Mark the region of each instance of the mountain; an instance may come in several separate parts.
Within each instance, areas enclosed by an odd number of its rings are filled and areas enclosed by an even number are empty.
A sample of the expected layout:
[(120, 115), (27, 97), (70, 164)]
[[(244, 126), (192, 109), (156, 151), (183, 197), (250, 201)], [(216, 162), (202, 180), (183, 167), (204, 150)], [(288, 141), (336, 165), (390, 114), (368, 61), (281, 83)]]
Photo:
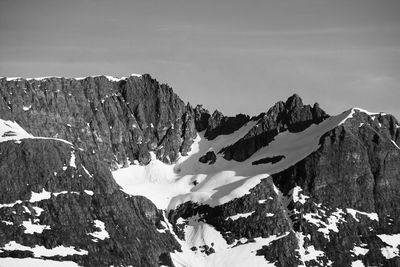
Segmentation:
[(264, 113), (252, 117), (242, 114), (230, 118), (217, 111), (211, 113), (199, 105), (195, 107), (184, 103), (168, 85), (159, 83), (148, 74), (120, 78), (97, 76), (78, 78), (47, 77), (35, 79), (0, 78), (0, 266), (25, 266), (29, 265), (60, 266), (400, 266), (400, 124), (392, 115), (353, 108), (334, 116), (329, 115), (316, 104), (306, 106), (297, 94), (276, 104)]

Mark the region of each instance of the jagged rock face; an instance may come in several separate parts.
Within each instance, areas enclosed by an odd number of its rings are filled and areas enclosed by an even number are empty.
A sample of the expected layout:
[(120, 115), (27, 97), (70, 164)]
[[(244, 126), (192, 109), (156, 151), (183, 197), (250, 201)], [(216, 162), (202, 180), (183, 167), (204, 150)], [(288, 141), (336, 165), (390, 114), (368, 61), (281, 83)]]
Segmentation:
[(81, 80), (61, 78), (50, 78), (42, 80), (27, 80), (23, 79), (8, 81), (4, 78), (0, 80), (0, 111), (2, 119), (18, 121), (29, 132), (34, 135), (63, 138), (88, 151), (99, 154), (114, 168), (119, 164), (126, 166), (135, 160), (145, 164), (149, 162), (150, 158), (149, 151), (155, 151), (157, 157), (166, 162), (171, 162), (175, 161), (179, 153), (186, 154), (196, 135), (196, 126), (203, 127), (206, 111), (200, 108), (194, 109), (184, 103), (172, 90), (169, 86), (159, 83), (148, 75), (137, 77), (131, 76), (125, 80), (113, 81), (104, 76), (86, 78)]
[[(108, 166), (98, 160), (97, 156), (82, 151), (60, 141), (48, 140), (24, 139), (16, 143), (12, 141), (0, 143), (0, 203), (12, 203), (8, 205), (0, 205), (0, 246), (3, 250), (0, 257), (32, 257), (31, 247), (43, 246), (48, 250), (56, 250), (60, 247), (71, 250), (71, 255), (63, 256), (61, 252), (43, 257), (61, 261), (73, 261), (83, 266), (108, 266), (112, 265), (155, 266), (162, 264), (170, 264), (169, 252), (180, 248), (172, 235), (162, 230), (163, 215), (151, 202), (143, 197), (132, 197), (122, 192), (112, 177)], [(26, 247), (16, 251), (4, 249), (13, 242)]]
[(191, 218), (198, 217), (201, 222), (211, 225), (220, 232), (229, 245), (239, 246), (251, 243), (258, 237), (267, 238), (274, 235), (282, 237), (257, 250), (257, 255), (263, 255), (265, 259), (276, 266), (351, 266), (356, 261), (367, 266), (400, 266), (400, 257), (386, 255), (384, 251), (392, 249), (381, 237), (386, 235), (393, 236), (400, 232), (400, 215), (398, 205), (400, 201), (400, 168), (400, 150), (396, 137), (399, 131), (398, 122), (393, 116), (379, 114), (369, 115), (354, 110), (353, 118), (348, 119), (341, 125), (321, 136), (319, 149), (294, 165), (263, 180), (246, 195), (219, 206), (212, 207), (188, 202), (169, 213), (170, 221), (174, 222), (175, 231), (181, 239), (185, 239), (184, 230)]
[[(243, 114), (227, 118), (217, 111), (211, 114), (201, 106), (185, 105), (168, 85), (161, 85), (148, 75), (115, 81), (104, 76), (81, 79), (52, 78), (41, 80), (14, 80), (0, 79), (0, 119), (17, 121), (25, 130), (37, 136), (57, 137), (70, 141), (74, 145), (51, 139), (28, 139), (0, 142), (0, 257), (40, 257), (31, 253), (35, 246), (43, 246), (49, 251), (61, 246), (71, 255), (41, 255), (45, 258), (61, 261), (70, 260), (84, 266), (186, 266), (174, 258), (190, 243), (191, 256), (204, 260), (195, 266), (263, 266), (269, 264), (280, 266), (350, 266), (357, 264), (372, 266), (400, 266), (399, 248), (387, 237), (394, 238), (400, 231), (400, 167), (400, 133), (398, 121), (392, 116), (384, 114), (369, 114), (355, 110), (341, 123), (335, 116), (330, 118), (318, 105), (304, 105), (300, 97), (295, 94), (285, 102), (278, 102), (268, 112), (252, 118)], [(150, 191), (140, 194), (158, 200), (157, 190), (152, 191), (158, 181), (163, 190), (177, 191), (177, 202), (168, 209), (167, 217), (146, 198), (125, 194), (112, 177), (109, 169), (135, 162), (132, 180), (150, 178)], [(304, 141), (308, 135), (318, 136), (312, 149), (304, 155), (297, 142)], [(183, 162), (172, 166), (163, 163), (174, 163), (179, 155), (191, 154)], [(242, 255), (243, 263), (229, 261), (237, 255)], [(314, 129), (324, 129), (321, 134), (313, 135)], [(12, 131), (4, 133), (0, 138), (14, 135)], [(286, 147), (280, 140), (294, 143)], [(257, 264), (247, 263), (249, 259), (256, 260)]]
[(195, 122), (197, 131), (200, 132), (207, 129), (209, 122), (210, 115), (209, 112), (200, 105), (197, 105), (194, 110), (195, 118)]
[(297, 95), (294, 95), (285, 102), (278, 102), (271, 108), (270, 108), (266, 114), (262, 114), (253, 120), (259, 119), (257, 123), (243, 138), (231, 146), (223, 149), (219, 152), (224, 154), (224, 158), (228, 160), (244, 161), (261, 148), (267, 146), (279, 132), (287, 130), (291, 132), (298, 132), (302, 131), (314, 123), (317, 124), (329, 116), (321, 109), (317, 103), (312, 107), (309, 105), (303, 105), (301, 98)]
[[(302, 228), (305, 235), (310, 234), (314, 245), (317, 249), (328, 250), (330, 259), (339, 259), (344, 266), (350, 264), (351, 259), (349, 255), (352, 245), (367, 244), (364, 248), (370, 250), (365, 256), (360, 258), (365, 264), (370, 265), (399, 266), (399, 258), (388, 260), (381, 256), (380, 249), (384, 246), (377, 235), (398, 233), (400, 229), (400, 215), (398, 205), (393, 203), (400, 203), (400, 194), (398, 190), (400, 181), (400, 149), (393, 144), (392, 139), (396, 134), (390, 134), (390, 127), (380, 124), (380, 121), (391, 121), (397, 126), (397, 121), (391, 116), (376, 115), (377, 119), (373, 119), (366, 114), (356, 113), (351, 120), (346, 121), (343, 126), (338, 127), (328, 133), (320, 140), (321, 148), (311, 155), (283, 172), (273, 175), (274, 182), (282, 191), (287, 193), (296, 185), (300, 185), (304, 190), (306, 195), (311, 196), (314, 203), (308, 200), (304, 206), (300, 205), (301, 216), (297, 216), (297, 225)], [(341, 226), (337, 234), (330, 233), (330, 240), (320, 238), (315, 230), (315, 225), (300, 217), (310, 212), (318, 210), (316, 203), (322, 203), (333, 210), (343, 208), (351, 208), (377, 214), (378, 221), (369, 219), (363, 215), (361, 223), (351, 216), (346, 219), (347, 223)], [(336, 252), (331, 249), (336, 247)], [(341, 251), (338, 256), (337, 251)]]
[(220, 135), (225, 135), (230, 134), (242, 127), (245, 123), (249, 122), (250, 117), (243, 114), (240, 114), (234, 117), (229, 117), (223, 116), (222, 112), (216, 111), (208, 118), (208, 125), (204, 136), (208, 139), (212, 140), (213, 139)]
[[(367, 114), (357, 113), (342, 125), (325, 134), (320, 140), (321, 148), (303, 160), (279, 174), (273, 175), (275, 183), (285, 194), (297, 184), (305, 190), (306, 194), (310, 194), (316, 197), (318, 201), (331, 204), (347, 206), (366, 211), (375, 211), (380, 213), (398, 217), (398, 211), (391, 205), (385, 205), (391, 200), (397, 202), (400, 196), (399, 192), (394, 189), (400, 187), (400, 169), (400, 150), (394, 145), (393, 136), (384, 125), (378, 125), (380, 120), (374, 121)], [(398, 121), (394, 121), (395, 126)]]

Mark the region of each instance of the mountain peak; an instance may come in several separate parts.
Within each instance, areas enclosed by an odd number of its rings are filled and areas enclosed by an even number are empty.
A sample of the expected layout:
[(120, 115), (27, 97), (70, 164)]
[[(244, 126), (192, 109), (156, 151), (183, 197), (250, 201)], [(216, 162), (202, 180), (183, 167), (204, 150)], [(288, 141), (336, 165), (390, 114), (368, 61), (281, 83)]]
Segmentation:
[(293, 94), (292, 96), (288, 98), (285, 104), (286, 108), (290, 109), (291, 110), (296, 108), (300, 108), (303, 107), (303, 102), (301, 98), (298, 94)]

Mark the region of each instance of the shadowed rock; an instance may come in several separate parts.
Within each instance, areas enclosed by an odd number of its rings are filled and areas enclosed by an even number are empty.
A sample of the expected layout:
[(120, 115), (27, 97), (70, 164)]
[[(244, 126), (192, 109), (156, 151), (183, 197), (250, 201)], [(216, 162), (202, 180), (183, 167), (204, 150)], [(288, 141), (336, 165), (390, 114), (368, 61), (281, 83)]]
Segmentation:
[(252, 162), (252, 165), (266, 164), (269, 163), (274, 164), (280, 161), (286, 157), (281, 155), (280, 156), (268, 157)]
[(252, 155), (259, 149), (269, 144), (279, 132), (282, 132), (287, 130), (291, 132), (299, 132), (309, 127), (313, 123), (318, 124), (329, 116), (316, 104), (312, 107), (309, 105), (303, 105), (301, 98), (295, 94), (288, 99), (286, 103), (281, 101), (277, 103), (265, 113), (258, 116), (255, 120), (258, 120), (257, 124), (243, 137), (233, 145), (222, 149), (219, 153), (223, 153), (225, 159), (229, 160), (244, 161)]
[(214, 152), (212, 151), (207, 152), (204, 156), (203, 156), (199, 158), (199, 161), (202, 163), (214, 164), (216, 160), (216, 156)]

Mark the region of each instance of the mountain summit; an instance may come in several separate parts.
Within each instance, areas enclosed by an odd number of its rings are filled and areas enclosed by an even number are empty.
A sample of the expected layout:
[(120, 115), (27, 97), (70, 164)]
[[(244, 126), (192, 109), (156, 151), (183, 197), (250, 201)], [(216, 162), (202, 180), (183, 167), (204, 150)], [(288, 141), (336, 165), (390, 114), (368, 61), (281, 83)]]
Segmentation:
[(47, 77), (38, 79), (0, 78), (0, 266), (25, 266), (29, 265), (72, 266), (400, 266), (400, 125), (395, 117), (384, 113), (372, 113), (355, 107), (337, 115), (328, 115), (318, 104), (306, 105), (296, 93), (285, 101), (278, 102), (264, 113), (252, 117), (242, 114), (228, 117), (217, 111), (211, 113), (199, 105), (195, 107), (184, 103), (168, 85), (160, 83), (149, 75), (145, 74), (120, 78), (97, 76), (82, 78)]

